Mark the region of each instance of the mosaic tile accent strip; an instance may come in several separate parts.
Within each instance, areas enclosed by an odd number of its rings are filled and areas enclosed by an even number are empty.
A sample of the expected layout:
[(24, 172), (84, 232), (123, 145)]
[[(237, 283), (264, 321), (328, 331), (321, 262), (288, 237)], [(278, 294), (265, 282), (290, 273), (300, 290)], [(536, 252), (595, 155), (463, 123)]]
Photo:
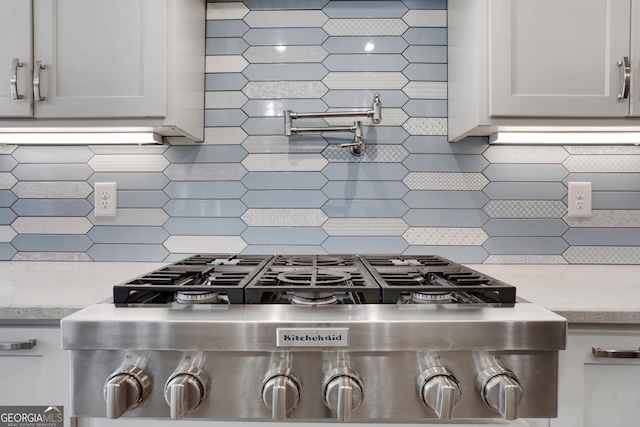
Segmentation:
[(491, 218), (545, 218), (549, 219), (556, 218), (562, 218), (567, 212), (567, 207), (562, 201), (538, 200), (490, 200), (482, 210)]
[(391, 36), (395, 35), (398, 36), (403, 34), (409, 27), (402, 19), (330, 19), (322, 28), (331, 36), (364, 36), (368, 35), (373, 36), (382, 35)]
[(562, 164), (571, 172), (578, 172), (601, 173), (609, 172), (630, 173), (636, 173), (640, 172), (640, 155), (582, 155), (578, 156), (571, 156)]
[(209, 127), (205, 129), (205, 144), (217, 144), (226, 145), (241, 144), (247, 137), (246, 131), (239, 127)]
[(367, 89), (378, 90), (401, 89), (409, 80), (401, 72), (331, 72), (321, 80), (329, 89), (338, 89), (363, 90)]
[(448, 135), (448, 122), (446, 118), (410, 118), (402, 127), (411, 135)]
[(329, 90), (321, 81), (266, 81), (264, 82), (249, 82), (242, 90), (245, 95), (251, 99), (289, 98), (320, 98)]
[(24, 234), (85, 234), (92, 228), (93, 224), (85, 217), (23, 217), (18, 218), (12, 223), (12, 227), (19, 233)]
[(411, 172), (402, 180), (410, 190), (465, 190), (470, 191), (477, 190), (481, 190), (490, 182), (480, 173), (449, 173)]
[(312, 11), (308, 10), (300, 11), (293, 11), (279, 10), (275, 11), (250, 11), (243, 19), (251, 28), (266, 28), (291, 27), (294, 22), (296, 27), (320, 27), (326, 23), (329, 18), (321, 11)]
[(368, 144), (365, 153), (361, 156), (357, 157), (353, 155), (349, 149), (342, 148), (338, 145), (329, 145), (323, 152), (324, 157), (330, 162), (401, 162), (408, 156), (408, 152), (400, 145), (380, 145)]
[(407, 12), (402, 18), (410, 27), (447, 27), (447, 10), (419, 10), (415, 9)]
[(205, 71), (208, 73), (228, 73), (241, 72), (250, 64), (240, 55), (222, 55), (218, 56), (206, 56)]
[(321, 46), (251, 46), (242, 54), (251, 64), (264, 63), (314, 63), (321, 62), (330, 54)]
[(402, 90), (411, 98), (414, 99), (447, 99), (448, 87), (447, 82), (410, 81)]
[(13, 256), (12, 260), (17, 261), (57, 261), (88, 262), (93, 260), (90, 256), (82, 252), (18, 252)]
[(433, 245), (438, 246), (442, 245), (451, 246), (478, 246), (483, 244), (489, 237), (481, 228), (448, 228), (426, 227), (411, 227), (402, 236), (410, 245)]
[(169, 165), (169, 161), (164, 156), (160, 155), (94, 155), (87, 164), (96, 172), (135, 172), (161, 172)]
[(400, 218), (329, 218), (322, 226), (323, 230), (331, 236), (398, 236), (408, 229), (408, 225)]
[(86, 198), (93, 192), (93, 188), (86, 182), (53, 182), (41, 181), (27, 182), (23, 181), (18, 183), (12, 188), (12, 192), (19, 198), (32, 199), (47, 199), (52, 198), (59, 199), (66, 198), (70, 199), (79, 198)]
[(245, 15), (249, 13), (249, 9), (241, 2), (218, 2), (214, 3), (207, 3), (206, 20), (233, 20), (242, 19)]
[(205, 92), (205, 109), (222, 109), (241, 108), (249, 99), (241, 92), (237, 91), (216, 91), (212, 92)]
[(546, 164), (555, 163), (561, 163), (566, 160), (569, 156), (568, 152), (561, 146), (503, 146), (491, 145), (484, 153), (485, 158), (492, 163), (529, 163), (527, 164), (540, 163)]
[(320, 171), (329, 163), (323, 156), (316, 154), (250, 154), (242, 161), (242, 165), (249, 171)]
[(570, 218), (566, 216), (562, 219), (571, 227), (602, 227), (625, 228), (640, 228), (640, 210), (592, 210), (592, 217), (578, 218)]
[(317, 209), (249, 209), (240, 217), (248, 226), (257, 227), (315, 227), (320, 226), (329, 218), (321, 210)]
[(564, 258), (571, 264), (622, 264), (626, 265), (633, 264), (640, 264), (640, 247), (602, 246), (570, 246), (563, 254)]
[(173, 253), (241, 253), (247, 245), (245, 241), (240, 236), (171, 236), (165, 241), (164, 245), (167, 250)]
[(484, 264), (568, 264), (567, 260), (563, 257), (559, 255), (490, 255), (484, 262)]

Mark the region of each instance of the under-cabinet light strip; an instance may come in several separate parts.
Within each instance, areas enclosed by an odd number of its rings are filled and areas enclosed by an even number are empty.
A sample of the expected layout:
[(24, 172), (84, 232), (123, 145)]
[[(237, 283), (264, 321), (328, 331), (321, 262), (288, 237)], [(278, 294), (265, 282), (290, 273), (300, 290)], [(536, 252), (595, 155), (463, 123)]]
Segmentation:
[(0, 133), (0, 144), (13, 144), (20, 145), (24, 144), (39, 145), (83, 145), (106, 144), (161, 144), (163, 140), (161, 136), (152, 132), (99, 132), (95, 133), (89, 132), (37, 132), (33, 133)]
[(490, 144), (546, 144), (565, 145), (576, 144), (629, 144), (640, 145), (640, 132), (612, 132), (600, 131), (568, 132), (510, 132), (506, 131), (496, 133), (490, 137)]

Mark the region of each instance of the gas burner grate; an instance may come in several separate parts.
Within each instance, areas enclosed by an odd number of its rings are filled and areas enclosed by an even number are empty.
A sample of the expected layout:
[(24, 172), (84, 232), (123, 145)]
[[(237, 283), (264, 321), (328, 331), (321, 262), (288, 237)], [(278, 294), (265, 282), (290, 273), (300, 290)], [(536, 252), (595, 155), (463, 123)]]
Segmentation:
[(139, 304), (170, 304), (176, 301), (177, 294), (200, 293), (214, 293), (224, 296), (223, 300), (233, 304), (244, 304), (244, 288), (250, 279), (254, 277), (264, 266), (271, 257), (257, 256), (196, 255), (127, 282), (113, 287), (113, 301), (116, 305)]
[[(340, 255), (324, 256), (294, 256), (281, 255), (276, 257), (267, 267), (245, 287), (245, 301), (250, 304), (291, 303), (296, 294), (300, 297), (305, 298), (310, 295), (324, 298), (332, 294), (336, 296), (341, 303), (352, 304), (379, 303), (381, 299), (381, 290), (378, 284), (360, 262), (355, 255), (344, 256)], [(310, 265), (293, 265), (290, 260), (300, 260), (309, 261)]]
[(381, 277), (383, 298), (383, 303), (397, 303), (407, 296), (413, 293), (429, 294), (452, 293), (452, 302), (456, 303), (489, 304), (511, 304), (516, 302), (516, 288), (492, 278), (486, 277), (472, 271), (461, 269), (457, 271), (436, 271), (432, 269), (423, 269), (419, 268), (403, 272), (387, 270), (376, 272)]

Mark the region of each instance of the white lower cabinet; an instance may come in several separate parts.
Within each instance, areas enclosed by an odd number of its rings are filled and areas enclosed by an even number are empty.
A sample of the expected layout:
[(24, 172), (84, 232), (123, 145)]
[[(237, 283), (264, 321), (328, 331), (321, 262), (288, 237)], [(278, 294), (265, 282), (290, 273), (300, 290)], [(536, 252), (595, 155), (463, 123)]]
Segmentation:
[[(2, 326), (0, 330), (0, 376), (2, 383), (0, 387), (0, 405), (4, 407), (9, 406), (55, 406), (64, 408), (64, 427), (70, 427), (76, 424), (70, 417), (69, 370), (69, 363), (68, 354), (61, 347), (61, 339), (60, 330), (58, 326), (44, 327)], [(32, 348), (7, 350), (3, 348), (26, 346), (30, 340), (36, 340)]]
[(610, 326), (600, 325), (582, 326), (570, 325), (568, 337), (567, 350), (560, 353), (559, 404), (559, 417), (551, 421), (551, 427), (623, 427), (640, 425), (640, 358), (596, 357), (592, 352), (593, 347), (616, 351), (615, 355), (622, 356), (621, 352), (632, 354), (640, 349), (640, 325), (620, 325)]

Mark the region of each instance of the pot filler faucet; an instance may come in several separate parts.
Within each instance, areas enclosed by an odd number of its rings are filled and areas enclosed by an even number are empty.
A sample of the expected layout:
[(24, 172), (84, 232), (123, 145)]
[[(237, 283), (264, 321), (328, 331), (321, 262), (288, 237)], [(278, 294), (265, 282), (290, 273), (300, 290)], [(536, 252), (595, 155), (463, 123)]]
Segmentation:
[(293, 134), (310, 133), (335, 132), (350, 132), (354, 133), (354, 142), (339, 145), (343, 148), (349, 147), (353, 155), (358, 156), (363, 155), (366, 149), (364, 141), (362, 126), (362, 120), (355, 121), (353, 126), (304, 127), (293, 127), (293, 120), (301, 118), (322, 118), (345, 117), (368, 117), (372, 118), (374, 124), (379, 124), (383, 118), (381, 112), (382, 106), (380, 96), (377, 92), (374, 96), (372, 110), (354, 111), (336, 111), (313, 113), (299, 113), (288, 110), (284, 110), (285, 130), (285, 136), (292, 136)]

